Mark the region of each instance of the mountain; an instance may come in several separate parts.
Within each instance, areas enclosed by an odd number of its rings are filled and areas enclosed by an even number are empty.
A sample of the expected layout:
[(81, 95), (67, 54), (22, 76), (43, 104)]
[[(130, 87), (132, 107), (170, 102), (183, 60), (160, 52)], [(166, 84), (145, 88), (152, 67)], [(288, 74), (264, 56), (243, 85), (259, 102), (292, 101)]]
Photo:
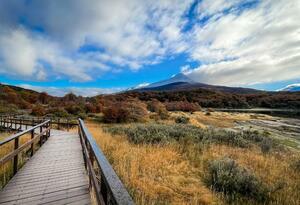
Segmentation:
[(236, 87), (231, 87), (212, 85), (201, 83), (196, 82), (191, 79), (187, 76), (181, 73), (179, 73), (169, 79), (150, 84), (146, 86), (138, 88), (134, 90), (141, 91), (182, 91), (186, 90), (205, 89), (215, 91), (231, 93), (247, 94), (252, 93), (254, 93), (263, 92), (258, 90), (248, 88)]
[(300, 91), (300, 84), (293, 84), (289, 85), (277, 91), (285, 91), (292, 92), (296, 92)]
[(177, 74), (166, 80), (161, 81), (154, 83), (151, 84), (144, 87), (145, 88), (153, 88), (162, 86), (174, 83), (187, 83), (192, 84), (196, 83), (187, 76), (182, 73), (178, 73), (180, 74)]

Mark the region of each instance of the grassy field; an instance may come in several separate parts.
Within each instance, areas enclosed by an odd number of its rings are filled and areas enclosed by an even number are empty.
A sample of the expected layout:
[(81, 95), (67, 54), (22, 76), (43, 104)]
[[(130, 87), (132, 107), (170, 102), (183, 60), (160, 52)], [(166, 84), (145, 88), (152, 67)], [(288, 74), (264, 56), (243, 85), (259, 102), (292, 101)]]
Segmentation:
[[(12, 176), (13, 172), (12, 160), (3, 165), (0, 169), (0, 189), (7, 183)], [(1, 145), (0, 154), (0, 159), (14, 150), (14, 141), (12, 141), (8, 143), (2, 146)], [(18, 167), (22, 167), (28, 158), (28, 155), (25, 153), (27, 152), (29, 148), (28, 148), (19, 155)], [(29, 140), (30, 140), (30, 135), (25, 135), (20, 138), (20, 146)], [(14, 133), (1, 132), (0, 135), (0, 142)]]
[[(89, 129), (124, 183), (137, 204), (250, 204), (272, 204), (293, 205), (300, 204), (300, 157), (299, 152), (289, 150), (263, 132), (254, 132), (250, 131), (240, 132), (234, 132), (226, 131), (220, 128), (230, 128), (235, 121), (242, 120), (249, 120), (254, 118), (249, 114), (229, 114), (213, 113), (209, 114), (201, 113), (194, 114), (187, 124), (175, 124), (174, 119), (183, 113), (171, 113), (171, 119), (164, 122), (155, 122), (107, 125), (108, 124), (92, 123), (88, 124)], [(264, 119), (272, 117), (264, 116), (255, 116)], [(222, 123), (222, 119), (228, 119), (228, 123)], [(219, 129), (208, 128), (213, 125)], [(190, 119), (190, 114), (186, 114)]]

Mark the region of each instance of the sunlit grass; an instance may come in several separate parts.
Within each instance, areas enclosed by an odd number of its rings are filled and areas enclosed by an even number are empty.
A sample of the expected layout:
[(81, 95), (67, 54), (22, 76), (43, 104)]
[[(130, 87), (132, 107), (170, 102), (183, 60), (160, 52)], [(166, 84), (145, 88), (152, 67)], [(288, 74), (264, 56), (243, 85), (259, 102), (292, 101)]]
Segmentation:
[(178, 151), (175, 145), (162, 146), (158, 145), (134, 145), (129, 143), (126, 138), (121, 136), (115, 137), (103, 132), (100, 126), (88, 124), (88, 128), (112, 164), (117, 173), (129, 190), (134, 199), (137, 204), (215, 204), (217, 199), (213, 199), (213, 194), (202, 182), (198, 176), (198, 172)]
[(286, 150), (274, 150), (270, 153), (264, 154), (258, 146), (254, 144), (247, 148), (242, 148), (231, 146), (216, 144), (212, 144), (204, 146), (196, 143), (183, 143), (174, 142), (164, 145), (158, 144), (154, 145), (148, 144), (133, 144), (128, 141), (127, 137), (118, 135), (114, 136), (103, 132), (101, 125), (88, 124), (89, 129), (116, 171), (130, 192), (137, 204), (250, 204), (260, 204), (254, 199), (250, 199), (242, 197), (229, 202), (226, 196), (221, 193), (216, 193), (204, 183), (204, 179), (207, 175), (208, 163), (214, 160), (229, 157), (233, 159), (241, 166), (249, 170), (270, 189), (269, 195), (269, 199), (266, 203), (279, 205), (295, 205), (300, 204), (300, 172), (292, 166), (293, 162), (300, 159), (299, 153)]
[[(0, 166), (0, 188), (4, 186), (11, 178), (13, 174), (13, 160), (11, 160)], [(13, 151), (14, 149), (14, 141), (12, 141), (0, 147), (0, 159), (2, 158)], [(18, 162), (18, 166), (19, 168), (22, 167), (28, 158), (28, 153), (26, 152), (30, 149), (30, 145), (29, 147), (22, 151), (19, 155)], [(31, 138), (29, 134), (27, 134), (25, 135), (20, 137), (19, 146), (20, 146), (25, 143)], [(14, 133), (9, 132), (11, 133), (3, 132), (5, 133), (0, 133), (0, 141), (2, 141)]]

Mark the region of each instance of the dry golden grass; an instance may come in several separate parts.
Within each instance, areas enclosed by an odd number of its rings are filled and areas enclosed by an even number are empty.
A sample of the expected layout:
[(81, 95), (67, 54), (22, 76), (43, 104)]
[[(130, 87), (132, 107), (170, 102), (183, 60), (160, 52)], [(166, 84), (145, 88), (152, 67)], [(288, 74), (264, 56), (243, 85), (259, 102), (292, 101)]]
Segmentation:
[[(100, 125), (88, 124), (89, 129), (118, 174), (129, 190), (137, 204), (227, 204), (222, 195), (214, 193), (203, 184), (202, 180), (206, 174), (208, 162), (225, 157), (229, 157), (233, 159), (241, 166), (250, 170), (264, 183), (270, 187), (275, 189), (279, 184), (284, 184), (283, 188), (271, 194), (272, 201), (269, 204), (284, 205), (296, 205), (300, 204), (300, 172), (291, 167), (291, 163), (300, 157), (298, 153), (287, 151), (272, 152), (264, 155), (256, 145), (249, 148), (240, 148), (221, 145), (212, 145), (205, 147), (199, 144), (181, 144), (175, 143), (163, 146), (161, 145), (135, 145), (128, 142), (125, 136), (113, 136), (103, 132)], [(243, 204), (254, 204), (254, 202), (244, 200)], [(234, 204), (240, 204), (240, 201)]]
[(194, 112), (193, 114), (181, 112), (170, 112), (171, 116), (171, 117), (175, 118), (179, 116), (183, 116), (191, 118), (190, 119), (190, 123), (195, 126), (202, 128), (206, 128), (207, 126), (211, 126), (223, 128), (228, 128), (233, 127), (235, 122), (240, 121), (246, 121), (250, 120), (254, 117), (257, 119), (267, 119), (271, 120), (272, 118), (271, 116), (258, 114), (242, 113), (217, 112), (212, 112), (208, 115), (207, 116), (206, 112), (200, 112), (202, 111), (198, 112)]
[[(11, 160), (0, 167), (0, 188), (8, 182), (12, 175), (12, 160)], [(8, 154), (14, 150), (14, 141), (12, 141), (8, 143), (0, 147), (0, 159)], [(27, 159), (27, 158), (25, 155), (26, 152), (30, 147), (18, 155), (20, 156), (19, 158), (18, 165), (19, 167), (23, 165)], [(25, 143), (31, 138), (29, 134), (26, 134), (20, 138), (19, 146), (20, 146)], [(13, 134), (11, 133), (0, 133), (0, 141), (1, 141)]]
[(100, 125), (88, 124), (89, 129), (92, 134), (112, 164), (117, 173), (129, 190), (134, 199), (137, 204), (218, 204), (211, 191), (205, 187), (198, 176), (198, 172), (178, 151), (175, 145), (160, 146), (148, 145), (134, 145), (129, 143), (125, 137), (119, 136), (112, 136), (106, 133), (103, 133)]
[(273, 200), (271, 204), (285, 205), (296, 205), (300, 204), (300, 172), (296, 170), (291, 167), (291, 163), (297, 158), (299, 158), (299, 153), (293, 153), (289, 151), (285, 152), (281, 152), (268, 154), (264, 155), (259, 148), (255, 147), (248, 149), (230, 147), (222, 145), (213, 145), (205, 151), (202, 157), (203, 161), (208, 161), (221, 158), (227, 156), (237, 161), (237, 163), (246, 168), (252, 171), (265, 183), (270, 187), (274, 187), (274, 188), (280, 184), (283, 184), (283, 189), (277, 191), (272, 194)]
[(293, 153), (289, 151), (285, 151), (267, 154), (263, 154), (259, 148), (255, 146), (247, 149), (227, 146), (223, 145), (211, 145), (204, 150), (200, 151), (195, 145), (191, 145), (185, 149), (185, 155), (194, 166), (197, 167), (203, 175), (206, 170), (208, 162), (225, 157), (229, 157), (233, 159), (241, 166), (250, 170), (269, 187), (274, 189), (280, 185), (283, 185), (283, 188), (272, 193), (272, 200), (270, 204), (283, 205), (296, 205), (300, 204), (300, 173), (291, 166), (292, 162), (299, 158), (299, 153)]

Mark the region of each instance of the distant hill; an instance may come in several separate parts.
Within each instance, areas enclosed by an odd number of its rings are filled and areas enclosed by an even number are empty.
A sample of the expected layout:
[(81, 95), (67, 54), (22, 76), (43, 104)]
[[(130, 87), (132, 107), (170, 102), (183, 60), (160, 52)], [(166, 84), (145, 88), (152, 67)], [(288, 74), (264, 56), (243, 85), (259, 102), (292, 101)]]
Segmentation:
[(21, 87), (10, 85), (8, 85), (0, 83), (0, 90), (1, 90), (5, 87), (7, 87), (17, 92), (29, 92), (27, 93), (39, 94), (37, 93), (39, 92), (28, 89), (26, 89)]
[(186, 90), (205, 89), (215, 91), (230, 93), (246, 94), (263, 92), (262, 91), (248, 88), (236, 87), (219, 86), (213, 85), (203, 84), (205, 83), (199, 83), (192, 80), (187, 76), (181, 73), (179, 73), (169, 79), (150, 84), (150, 85), (141, 88), (135, 89), (138, 91), (181, 91)]
[(300, 84), (293, 84), (286, 86), (286, 87), (279, 90), (277, 91), (285, 91), (292, 92), (296, 92), (300, 91)]

